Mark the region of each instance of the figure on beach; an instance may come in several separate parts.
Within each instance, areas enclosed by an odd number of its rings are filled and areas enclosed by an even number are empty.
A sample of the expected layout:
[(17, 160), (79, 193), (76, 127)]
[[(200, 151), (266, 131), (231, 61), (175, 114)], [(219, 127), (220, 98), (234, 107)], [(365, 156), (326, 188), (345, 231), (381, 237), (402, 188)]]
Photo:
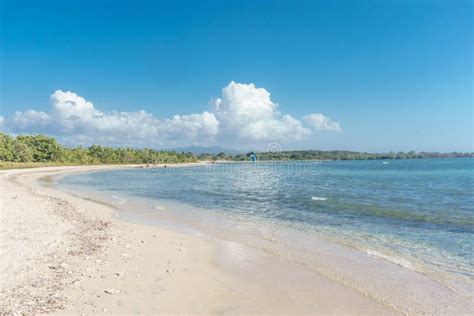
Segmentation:
[(256, 162), (257, 160), (257, 155), (253, 152), (251, 152), (247, 154), (247, 158), (248, 156), (249, 158), (252, 162)]

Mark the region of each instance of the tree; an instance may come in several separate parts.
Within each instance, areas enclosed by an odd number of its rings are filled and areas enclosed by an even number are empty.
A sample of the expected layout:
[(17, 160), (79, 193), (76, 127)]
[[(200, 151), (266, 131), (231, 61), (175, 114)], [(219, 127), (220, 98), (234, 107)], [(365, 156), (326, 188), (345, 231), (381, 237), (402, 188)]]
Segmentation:
[(13, 161), (20, 162), (32, 162), (33, 160), (33, 150), (26, 144), (20, 141), (16, 140), (14, 141), (12, 153), (13, 153)]
[(9, 135), (0, 132), (0, 161), (12, 161), (13, 159), (13, 139)]
[(31, 149), (32, 153), (32, 161), (37, 162), (60, 161), (63, 151), (63, 147), (57, 143), (57, 141), (53, 138), (42, 135), (20, 135), (16, 137), (17, 141), (27, 145)]

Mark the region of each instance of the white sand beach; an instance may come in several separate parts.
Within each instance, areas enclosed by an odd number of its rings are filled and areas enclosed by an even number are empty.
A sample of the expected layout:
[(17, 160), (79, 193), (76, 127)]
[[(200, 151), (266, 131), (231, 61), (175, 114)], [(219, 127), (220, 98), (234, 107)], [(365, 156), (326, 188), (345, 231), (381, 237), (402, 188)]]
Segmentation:
[[(378, 315), (434, 311), (421, 300), (418, 307), (409, 301), (403, 310), (403, 301), (397, 306), (392, 302), (403, 295), (394, 292), (392, 301), (376, 300), (354, 289), (302, 265), (264, 251), (230, 241), (191, 234), (161, 227), (130, 223), (117, 219), (114, 208), (89, 200), (85, 200), (54, 188), (42, 185), (40, 178), (65, 173), (122, 168), (119, 166), (86, 166), (82, 167), (57, 167), (0, 171), (1, 222), (0, 228), (1, 252), (1, 287), (0, 310), (4, 313), (47, 313), (51, 312), (88, 314), (103, 313), (271, 314), (365, 314)], [(373, 271), (365, 271), (367, 275), (377, 273)], [(450, 310), (448, 305), (441, 312)], [(418, 295), (415, 291), (406, 295)], [(346, 267), (352, 269), (350, 261)], [(400, 287), (399, 292), (407, 291)]]

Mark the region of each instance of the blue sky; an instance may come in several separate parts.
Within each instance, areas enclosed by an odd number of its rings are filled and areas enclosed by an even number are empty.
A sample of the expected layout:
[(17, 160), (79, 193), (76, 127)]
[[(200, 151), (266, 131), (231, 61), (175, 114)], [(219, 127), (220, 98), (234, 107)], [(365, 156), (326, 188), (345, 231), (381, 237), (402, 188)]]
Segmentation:
[[(1, 67), (0, 114), (3, 118), (2, 129), (14, 133), (49, 133), (69, 144), (95, 143), (163, 147), (190, 145), (218, 145), (234, 148), (262, 147), (271, 142), (278, 142), (285, 149), (317, 148), (374, 151), (406, 150), (449, 151), (473, 151), (473, 3), (469, 1), (192, 1), (172, 2), (147, 1), (1, 1), (0, 53)], [(94, 106), (78, 108), (89, 100)], [(217, 111), (215, 100), (222, 99)], [(147, 114), (132, 114), (143, 109)]]

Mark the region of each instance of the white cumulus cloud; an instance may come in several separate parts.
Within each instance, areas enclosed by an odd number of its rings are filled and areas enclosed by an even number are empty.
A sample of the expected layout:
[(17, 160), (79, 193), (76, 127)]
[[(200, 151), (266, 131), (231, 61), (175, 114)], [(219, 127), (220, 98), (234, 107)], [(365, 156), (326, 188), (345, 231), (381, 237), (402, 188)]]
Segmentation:
[(316, 114), (305, 115), (304, 119), (311, 127), (317, 130), (321, 130), (337, 132), (342, 132), (342, 129), (339, 122), (332, 121), (330, 118), (320, 113), (314, 113)]
[(302, 126), (301, 122), (287, 114), (283, 115), (277, 111), (278, 105), (271, 101), (270, 94), (265, 88), (258, 88), (253, 84), (246, 84), (238, 83), (231, 81), (222, 91), (222, 95), (214, 101), (216, 118), (221, 122), (223, 137), (231, 137), (239, 139), (243, 141), (283, 141), (293, 139), (297, 140), (302, 139), (310, 133), (308, 129)]
[(176, 115), (170, 118), (159, 118), (143, 110), (132, 112), (106, 112), (99, 109), (91, 102), (73, 92), (57, 90), (50, 97), (51, 109), (45, 112), (32, 109), (14, 114), (12, 118), (6, 119), (0, 116), (0, 126), (9, 131), (16, 133), (43, 133), (54, 136), (71, 145), (96, 143), (106, 145), (146, 146), (209, 145), (213, 144), (245, 146), (275, 141), (280, 142), (296, 141), (304, 139), (315, 130), (341, 131), (340, 125), (319, 113), (305, 116), (303, 121), (308, 124), (310, 128), (303, 125), (302, 121), (287, 114), (283, 114), (278, 111), (278, 104), (272, 102), (270, 92), (253, 84), (237, 83), (233, 81), (222, 89), (221, 96), (213, 101), (213, 110), (196, 114)]
[(25, 111), (21, 112), (17, 111), (13, 118), (14, 125), (21, 129), (29, 127), (39, 128), (43, 128), (51, 123), (51, 116), (43, 111), (30, 110)]
[(160, 119), (142, 110), (135, 112), (104, 112), (95, 108), (93, 104), (75, 93), (56, 90), (51, 96), (52, 111), (48, 113), (31, 110), (15, 113), (10, 125), (14, 131), (37, 132), (45, 131), (56, 136), (60, 136), (72, 143), (86, 144), (96, 142), (114, 145), (128, 145), (135, 146), (158, 145), (177, 142), (205, 142), (213, 139), (217, 132), (219, 123), (212, 113), (206, 112), (199, 114), (185, 115), (181, 116), (177, 115), (170, 119)]
[(183, 136), (189, 139), (196, 141), (207, 138), (213, 138), (218, 132), (219, 123), (214, 114), (206, 111), (201, 114), (181, 115), (176, 115), (171, 119), (165, 121), (164, 127), (170, 138), (174, 139), (178, 139)]

